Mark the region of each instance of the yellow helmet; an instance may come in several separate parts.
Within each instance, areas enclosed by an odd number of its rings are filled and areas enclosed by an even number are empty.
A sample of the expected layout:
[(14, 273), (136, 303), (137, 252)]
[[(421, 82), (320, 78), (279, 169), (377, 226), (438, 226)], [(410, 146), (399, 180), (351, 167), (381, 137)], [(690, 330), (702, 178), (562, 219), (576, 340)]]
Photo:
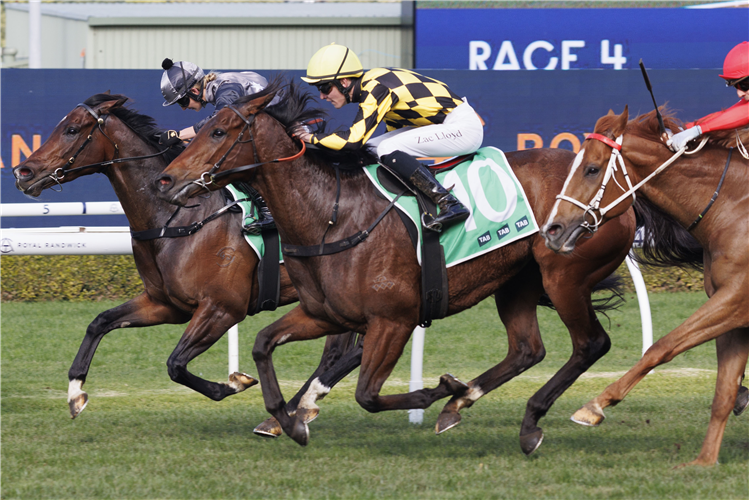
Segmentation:
[(314, 84), (323, 81), (328, 81), (343, 78), (359, 77), (364, 73), (363, 68), (359, 59), (354, 52), (345, 46), (333, 43), (322, 48), (315, 53), (310, 60), (307, 69), (307, 76), (302, 78), (306, 83)]

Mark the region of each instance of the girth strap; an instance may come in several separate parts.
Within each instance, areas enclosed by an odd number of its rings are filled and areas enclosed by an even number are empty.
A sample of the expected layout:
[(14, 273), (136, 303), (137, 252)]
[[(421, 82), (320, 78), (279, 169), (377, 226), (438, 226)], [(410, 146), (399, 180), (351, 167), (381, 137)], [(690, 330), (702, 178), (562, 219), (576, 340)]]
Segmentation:
[(729, 148), (728, 158), (718, 185), (713, 195), (705, 209), (699, 215), (690, 225), (687, 229), (688, 232), (692, 230), (703, 218), (712, 206), (716, 200), (718, 196), (722, 186), (728, 170), (732, 156), (733, 148)]
[(284, 255), (295, 257), (310, 257), (328, 255), (340, 252), (352, 248), (368, 238), (371, 232), (394, 206), (398, 199), (403, 195), (405, 191), (403, 191), (394, 198), (372, 224), (366, 229), (344, 239), (331, 243), (322, 243), (319, 245), (301, 246), (282, 243), (281, 248)]

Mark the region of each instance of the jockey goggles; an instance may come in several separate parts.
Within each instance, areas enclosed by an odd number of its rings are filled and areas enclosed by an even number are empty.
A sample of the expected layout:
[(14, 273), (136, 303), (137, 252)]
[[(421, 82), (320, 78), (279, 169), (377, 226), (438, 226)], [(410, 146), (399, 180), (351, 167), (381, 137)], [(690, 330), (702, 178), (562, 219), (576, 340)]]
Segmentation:
[(732, 87), (745, 92), (749, 91), (749, 77), (745, 77), (737, 80), (727, 80), (726, 83), (727, 86)]
[(322, 82), (315, 84), (320, 93), (327, 95), (331, 92), (333, 87), (334, 87), (334, 82), (332, 81), (325, 81), (327, 82)]

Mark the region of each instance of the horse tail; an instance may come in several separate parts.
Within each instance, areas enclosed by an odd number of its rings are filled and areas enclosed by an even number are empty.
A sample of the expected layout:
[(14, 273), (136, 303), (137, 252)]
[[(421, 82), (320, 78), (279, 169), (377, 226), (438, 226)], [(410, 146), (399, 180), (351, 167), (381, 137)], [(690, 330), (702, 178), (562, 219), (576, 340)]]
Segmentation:
[[(624, 282), (621, 276), (616, 274), (612, 274), (594, 286), (592, 292), (610, 292), (608, 295), (592, 299), (593, 308), (595, 312), (605, 313), (619, 308), (624, 302)], [(555, 310), (557, 310), (547, 294), (545, 293), (539, 298), (538, 305)]]
[(671, 267), (690, 268), (701, 272), (703, 268), (703, 249), (697, 240), (671, 217), (660, 210), (648, 201), (638, 197), (634, 205), (638, 228), (642, 233), (642, 246), (640, 252), (633, 252), (633, 258), (640, 264), (656, 267)]

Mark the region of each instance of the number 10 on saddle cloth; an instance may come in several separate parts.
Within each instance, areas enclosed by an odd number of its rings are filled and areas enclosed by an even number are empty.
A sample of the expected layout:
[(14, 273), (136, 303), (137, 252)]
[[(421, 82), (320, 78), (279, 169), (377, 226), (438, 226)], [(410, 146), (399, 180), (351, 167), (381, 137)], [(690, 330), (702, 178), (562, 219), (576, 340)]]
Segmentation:
[[(503, 152), (493, 147), (478, 149), (473, 159), (460, 164), (452, 169), (436, 174), (436, 178), (446, 187), (454, 186), (452, 192), (471, 212), (471, 216), (462, 224), (456, 224), (444, 230), (439, 237), (444, 250), (447, 268), (456, 265), (538, 232), (538, 225), (523, 188), (509, 165)], [(421, 238), (420, 211), (415, 197), (401, 197), (396, 203), (397, 207), (406, 213), (416, 224)], [(365, 168), (367, 175), (379, 190), (391, 201), (397, 194), (390, 191), (380, 183), (376, 171), (379, 165), (372, 165)], [(421, 248), (417, 248), (420, 263)]]

